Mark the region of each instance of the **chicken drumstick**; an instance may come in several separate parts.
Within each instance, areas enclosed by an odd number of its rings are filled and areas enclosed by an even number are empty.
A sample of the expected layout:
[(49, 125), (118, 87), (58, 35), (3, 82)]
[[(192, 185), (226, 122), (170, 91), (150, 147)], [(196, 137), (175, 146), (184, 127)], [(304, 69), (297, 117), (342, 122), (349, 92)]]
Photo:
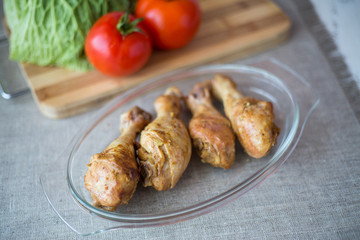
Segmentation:
[(195, 148), (200, 156), (202, 161), (210, 164), (215, 167), (220, 167), (227, 169), (233, 165), (235, 157), (235, 137), (233, 131), (232, 131), (230, 122), (216, 110), (212, 104), (209, 91), (211, 87), (210, 82), (204, 82), (196, 84), (186, 100), (187, 106), (192, 111), (193, 116), (189, 124), (189, 131)]
[(260, 158), (264, 156), (269, 152), (270, 148), (276, 144), (276, 139), (280, 130), (274, 123), (273, 107), (271, 102), (263, 101), (248, 97), (244, 97), (236, 88), (235, 83), (228, 77), (217, 74), (212, 81), (212, 90), (214, 95), (223, 102), (225, 113), (231, 122), (232, 127), (245, 151), (249, 156), (256, 158)]
[(167, 89), (164, 95), (160, 96), (156, 99), (154, 104), (157, 114), (157, 118), (152, 122), (142, 131), (140, 139), (140, 148), (138, 152), (140, 163), (140, 171), (143, 178), (143, 186), (152, 186), (159, 191), (171, 189), (175, 186), (185, 170), (190, 160), (191, 154), (191, 141), (185, 125), (180, 118), (180, 103), (182, 96), (181, 92), (177, 87), (172, 87)]
[(100, 207), (107, 210), (114, 211), (119, 205), (128, 203), (134, 193), (140, 177), (139, 171), (135, 156), (135, 150), (134, 145), (136, 136), (151, 120), (152, 116), (148, 113), (137, 107), (134, 107), (127, 112), (121, 115), (121, 124), (120, 131), (123, 133), (109, 145), (103, 152), (93, 155), (88, 165), (88, 169), (84, 177), (86, 190), (90, 191), (94, 206)]

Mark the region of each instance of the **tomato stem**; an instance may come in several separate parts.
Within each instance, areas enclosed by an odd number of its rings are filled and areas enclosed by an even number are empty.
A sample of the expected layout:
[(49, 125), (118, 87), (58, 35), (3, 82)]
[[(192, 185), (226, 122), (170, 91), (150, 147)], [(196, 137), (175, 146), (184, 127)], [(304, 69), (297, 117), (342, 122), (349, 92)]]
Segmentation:
[(137, 24), (143, 20), (143, 18), (140, 18), (133, 20), (131, 23), (129, 19), (129, 14), (126, 12), (120, 19), (116, 26), (117, 30), (121, 33), (123, 37), (132, 33), (135, 32), (143, 33), (143, 32), (138, 26), (137, 28)]

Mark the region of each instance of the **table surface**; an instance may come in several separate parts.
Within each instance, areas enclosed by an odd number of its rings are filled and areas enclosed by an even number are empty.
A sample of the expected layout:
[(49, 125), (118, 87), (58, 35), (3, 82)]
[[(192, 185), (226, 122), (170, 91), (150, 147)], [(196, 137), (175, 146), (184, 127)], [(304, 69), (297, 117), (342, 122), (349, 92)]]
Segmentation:
[[(284, 0), (277, 1), (293, 21), (291, 36), (288, 42), (277, 48), (247, 59), (235, 62), (243, 64), (260, 59), (271, 57), (285, 63), (309, 81), (313, 87), (319, 94), (321, 102), (312, 114), (297, 147), (283, 166), (263, 183), (245, 195), (220, 209), (203, 216), (183, 222), (166, 226), (137, 229), (123, 229), (99, 234), (87, 238), (92, 239), (306, 239), (360, 239), (360, 125), (346, 94), (339, 82), (338, 75), (334, 71), (311, 31), (305, 25), (298, 7), (292, 2)], [(2, 114), (0, 119), (0, 159), (1, 163), (0, 174), (1, 183), (0, 214), (0, 239), (74, 239), (81, 238), (63, 223), (51, 208), (43, 194), (39, 180), (40, 173), (51, 166), (83, 124), (92, 119), (96, 111), (89, 112), (75, 117), (59, 120), (52, 120), (45, 117), (40, 113), (30, 94), (8, 100), (0, 99), (0, 110)]]

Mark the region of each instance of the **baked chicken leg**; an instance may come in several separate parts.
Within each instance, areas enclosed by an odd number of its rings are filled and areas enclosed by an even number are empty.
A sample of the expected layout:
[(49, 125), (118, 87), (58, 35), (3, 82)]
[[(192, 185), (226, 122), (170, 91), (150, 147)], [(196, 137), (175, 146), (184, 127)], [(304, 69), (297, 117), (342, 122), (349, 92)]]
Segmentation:
[(196, 84), (186, 100), (187, 106), (192, 111), (193, 116), (189, 124), (189, 129), (190, 135), (193, 141), (193, 144), (202, 161), (210, 164), (215, 167), (220, 167), (226, 169), (230, 168), (233, 165), (235, 157), (235, 137), (233, 131), (232, 131), (230, 122), (215, 109), (211, 101), (210, 94), (211, 82), (204, 82)]
[(148, 113), (137, 107), (135, 107), (121, 115), (121, 125), (120, 129), (122, 134), (109, 145), (103, 152), (93, 155), (88, 165), (88, 169), (84, 177), (86, 190), (90, 191), (94, 206), (100, 207), (107, 210), (114, 211), (119, 205), (128, 203), (136, 189), (140, 176), (139, 169), (136, 161), (134, 144), (136, 136), (151, 120), (152, 116)]
[(228, 77), (217, 74), (212, 81), (212, 90), (214, 95), (223, 102), (225, 113), (231, 122), (232, 127), (245, 151), (249, 156), (256, 158), (260, 158), (264, 156), (269, 152), (270, 148), (276, 144), (276, 139), (280, 130), (274, 123), (273, 107), (271, 102), (263, 101), (248, 97), (244, 97), (236, 88), (235, 83)]
[(141, 132), (140, 143), (141, 147), (138, 151), (138, 155), (140, 162), (140, 171), (143, 178), (143, 185), (153, 187), (159, 191), (171, 189), (175, 186), (185, 170), (190, 160), (192, 147), (189, 135), (185, 125), (180, 118), (180, 113), (182, 93), (177, 87), (172, 87), (167, 89), (164, 95), (160, 96), (156, 99), (154, 104), (157, 115), (156, 119), (152, 122)]

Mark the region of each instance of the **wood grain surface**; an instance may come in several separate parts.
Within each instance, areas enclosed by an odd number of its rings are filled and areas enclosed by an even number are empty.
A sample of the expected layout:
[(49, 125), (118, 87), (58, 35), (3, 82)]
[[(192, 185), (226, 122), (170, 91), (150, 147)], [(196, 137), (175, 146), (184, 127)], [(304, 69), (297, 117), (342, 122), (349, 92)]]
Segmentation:
[(171, 51), (155, 51), (146, 66), (138, 72), (125, 78), (113, 78), (105, 76), (96, 71), (85, 72), (77, 72), (55, 67), (42, 67), (29, 64), (22, 64), (27, 77), (28, 84), (41, 112), (49, 118), (61, 118), (68, 117), (96, 108), (120, 93), (142, 82), (175, 69), (211, 63), (224, 63), (250, 55), (276, 46), (286, 40), (291, 25), (289, 20), (282, 10), (269, 0), (199, 0), (202, 13), (202, 23), (196, 36), (190, 44), (183, 48)]

